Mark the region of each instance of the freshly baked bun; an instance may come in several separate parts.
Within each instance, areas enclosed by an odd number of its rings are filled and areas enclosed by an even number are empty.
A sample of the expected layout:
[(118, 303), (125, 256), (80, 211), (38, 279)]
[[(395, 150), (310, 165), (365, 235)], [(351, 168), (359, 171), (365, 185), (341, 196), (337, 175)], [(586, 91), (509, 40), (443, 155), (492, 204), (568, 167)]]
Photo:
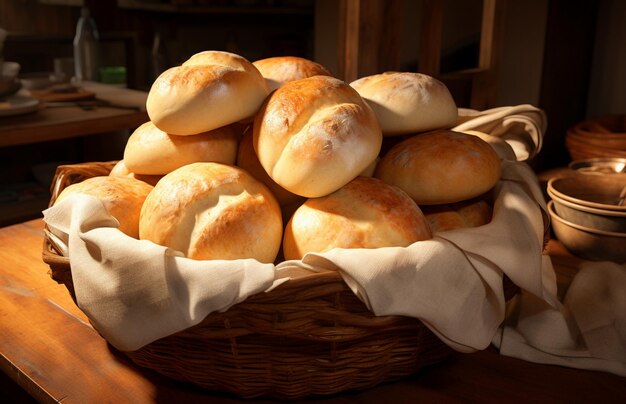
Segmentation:
[(181, 252), (189, 258), (201, 260), (208, 259), (234, 259), (253, 258), (263, 262), (273, 262), (280, 247), (282, 236), (282, 221), (280, 208), (273, 195), (265, 186), (243, 170), (236, 167), (217, 163), (193, 163), (173, 171), (162, 178), (147, 198), (141, 212), (140, 225), (140, 239), (146, 239)]
[(384, 136), (393, 136), (452, 127), (457, 120), (458, 112), (455, 102), (445, 84), (430, 76), (418, 73), (404, 72), (389, 72), (360, 78), (350, 84), (367, 101), (374, 111), (380, 124)]
[(265, 79), (270, 92), (278, 88), (287, 82), (319, 75), (332, 76), (330, 72), (320, 64), (304, 58), (291, 56), (280, 56), (278, 57), (272, 57), (255, 61), (253, 64), (260, 72)]
[(486, 133), (474, 130), (467, 130), (461, 132), (476, 136), (480, 138), (489, 144), (496, 152), (502, 159), (515, 161), (517, 158), (513, 149), (506, 141), (499, 137), (487, 134)]
[(237, 151), (237, 136), (230, 126), (215, 129), (211, 131), (189, 136), (171, 135), (159, 129), (151, 121), (142, 125), (133, 132), (127, 142), (124, 153), (124, 161), (130, 171), (141, 174), (162, 175), (169, 173), (175, 169), (194, 162), (217, 162), (231, 165), (235, 163)]
[(173, 67), (162, 73), (154, 82), (149, 92), (146, 105), (150, 120), (160, 129), (170, 134), (183, 135), (190, 135), (208, 131), (250, 118), (254, 115), (269, 92), (264, 78), (248, 60), (236, 54), (218, 51), (206, 51), (194, 55), (180, 66)]
[(162, 175), (151, 175), (137, 174), (129, 170), (126, 166), (124, 160), (120, 160), (114, 166), (109, 174), (110, 176), (123, 177), (129, 177), (137, 179), (145, 182), (153, 186), (162, 178)]
[(253, 138), (254, 148), (261, 164), (272, 179), (281, 186), (293, 193), (307, 197), (318, 197), (330, 194), (353, 179), (373, 162), (379, 153), (382, 141), (382, 135), (374, 114), (370, 108), (355, 90), (340, 80), (326, 76), (315, 76), (286, 83), (270, 95), (255, 118), (253, 128)]
[(416, 135), (394, 146), (382, 157), (376, 169), (375, 176), (390, 184), (398, 186), (406, 192), (420, 205), (453, 203), (476, 197), (490, 190), (500, 178), (500, 159), (491, 146), (477, 136), (446, 130), (441, 130)]
[(281, 207), (299, 202), (303, 202), (303, 197), (292, 193), (286, 190), (276, 183), (267, 173), (261, 165), (254, 150), (253, 143), (252, 131), (248, 130), (244, 134), (240, 142), (237, 155), (237, 165), (245, 170), (258, 180), (267, 186), (276, 198)]
[(283, 244), (285, 259), (300, 259), (308, 252), (323, 252), (335, 248), (375, 248), (393, 246), (407, 246), (417, 241), (431, 238), (432, 234), (424, 216), (418, 206), (400, 189), (373, 178), (359, 176), (335, 192), (325, 197), (309, 199), (298, 208), (286, 226)]
[(67, 187), (60, 193), (55, 201), (55, 205), (72, 194), (83, 194), (92, 196), (100, 200), (103, 204), (108, 213), (118, 220), (120, 225), (119, 230), (131, 237), (139, 238), (139, 219), (142, 206), (148, 194), (152, 191), (153, 187), (145, 182), (129, 177), (106, 176), (90, 177), (82, 182), (72, 184)]
[(421, 208), (426, 218), (433, 233), (461, 228), (471, 228), (481, 226), (490, 222), (492, 214), (491, 206), (484, 199), (471, 199), (471, 200), (459, 202), (451, 204), (435, 205), (422, 205)]

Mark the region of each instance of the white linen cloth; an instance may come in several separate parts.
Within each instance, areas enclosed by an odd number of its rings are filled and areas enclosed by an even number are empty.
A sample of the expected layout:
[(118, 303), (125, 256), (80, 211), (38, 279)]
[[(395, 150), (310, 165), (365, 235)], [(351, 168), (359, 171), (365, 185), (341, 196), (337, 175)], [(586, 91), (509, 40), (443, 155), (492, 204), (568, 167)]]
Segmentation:
[[(109, 342), (120, 350), (135, 350), (152, 341), (196, 324), (211, 312), (224, 310), (249, 296), (271, 288), (286, 280), (283, 274), (293, 268), (309, 270), (338, 270), (349, 286), (376, 315), (400, 314), (419, 318), (444, 341), (457, 350), (465, 352), (482, 349), (489, 345), (505, 317), (502, 277), (506, 274), (523, 289), (549, 305), (558, 307), (554, 272), (548, 257), (541, 255), (547, 219), (543, 197), (533, 172), (526, 164), (516, 161), (502, 161), (502, 178), (494, 190), (494, 216), (490, 223), (479, 228), (454, 230), (437, 234), (433, 239), (419, 242), (405, 248), (359, 249), (351, 250), (337, 249), (321, 254), (307, 254), (302, 261), (286, 261), (276, 266), (249, 260), (221, 261), (192, 261), (169, 249), (127, 237), (117, 230), (117, 223), (94, 198), (79, 196), (69, 198), (44, 212), (44, 219), (58, 243), (68, 247), (78, 304)], [(534, 155), (540, 146), (544, 123), (535, 121), (534, 116), (543, 117), (543, 113), (532, 106), (510, 107), (508, 116), (503, 109), (481, 112), (475, 125), (464, 121), (466, 128), (491, 133), (490, 127), (504, 137), (509, 132), (500, 132), (507, 118), (521, 116), (523, 130), (515, 123), (514, 144), (519, 161)]]
[(463, 108), (459, 108), (459, 118), (456, 126), (452, 129), (458, 131), (477, 130), (503, 139), (512, 147), (519, 161), (527, 161), (536, 155), (541, 149), (543, 141), (543, 135), (547, 127), (547, 119), (544, 111), (529, 104), (524, 104), (510, 107), (500, 107), (482, 111)]
[(562, 304), (551, 308), (542, 300), (523, 292), (519, 303), (493, 340), (494, 345), (499, 348), (501, 354), (534, 362), (593, 370), (601, 370), (626, 377), (626, 264), (621, 265), (613, 262), (591, 262), (587, 261), (582, 263), (579, 270), (568, 289)]

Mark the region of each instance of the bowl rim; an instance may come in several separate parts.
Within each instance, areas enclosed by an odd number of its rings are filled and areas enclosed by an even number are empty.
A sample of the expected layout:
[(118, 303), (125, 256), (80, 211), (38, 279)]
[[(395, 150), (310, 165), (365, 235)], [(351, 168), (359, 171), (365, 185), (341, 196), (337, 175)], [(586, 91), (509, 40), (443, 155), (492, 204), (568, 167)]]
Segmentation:
[[(589, 207), (603, 210), (607, 211), (620, 212), (626, 212), (626, 205), (615, 205), (605, 204), (594, 202), (588, 201), (570, 196), (563, 193), (554, 188), (554, 182), (558, 181), (563, 179), (572, 178), (572, 176), (567, 176), (565, 177), (554, 177), (549, 180), (547, 184), (547, 192), (553, 199), (566, 200), (573, 203), (577, 205)], [(588, 175), (582, 173), (579, 175)]]
[(547, 205), (548, 211), (552, 219), (563, 224), (578, 230), (588, 233), (598, 235), (622, 238), (626, 238), (626, 233), (612, 232), (602, 230), (594, 229), (579, 225), (568, 221), (562, 218), (558, 215), (554, 209), (554, 201), (549, 201)]
[[(568, 168), (573, 170), (578, 171), (583, 168), (593, 166), (593, 163), (605, 163), (612, 162), (623, 163), (626, 167), (626, 158), (622, 157), (594, 157), (596, 158), (591, 158), (571, 161), (568, 165)], [(626, 173), (626, 171), (622, 172), (614, 172), (616, 174)], [(586, 172), (582, 172), (586, 174)], [(609, 173), (610, 175), (613, 173)]]
[[(557, 196), (550, 195), (555, 203), (558, 203), (570, 208), (584, 212), (589, 213), (606, 216), (613, 216), (615, 217), (626, 218), (626, 210), (623, 211), (619, 210), (609, 210), (594, 208), (594, 207), (577, 204), (568, 200), (560, 198)], [(550, 194), (550, 191), (547, 192)]]

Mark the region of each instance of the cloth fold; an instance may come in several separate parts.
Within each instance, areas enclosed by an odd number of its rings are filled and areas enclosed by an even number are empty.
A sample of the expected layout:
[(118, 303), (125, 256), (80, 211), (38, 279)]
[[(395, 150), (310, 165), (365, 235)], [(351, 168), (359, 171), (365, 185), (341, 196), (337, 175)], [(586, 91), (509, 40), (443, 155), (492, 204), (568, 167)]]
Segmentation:
[(459, 117), (456, 126), (451, 129), (457, 131), (476, 130), (494, 136), (502, 138), (513, 148), (518, 161), (527, 161), (531, 159), (541, 150), (543, 142), (543, 135), (547, 127), (547, 119), (544, 111), (529, 104), (501, 107), (480, 111), (469, 109), (459, 108)]
[(626, 266), (611, 262), (587, 262), (582, 263), (579, 270), (568, 289), (562, 304), (555, 307), (548, 306), (545, 301), (523, 292), (512, 314), (494, 337), (493, 344), (499, 348), (501, 354), (539, 363), (610, 372), (622, 376), (626, 376)]

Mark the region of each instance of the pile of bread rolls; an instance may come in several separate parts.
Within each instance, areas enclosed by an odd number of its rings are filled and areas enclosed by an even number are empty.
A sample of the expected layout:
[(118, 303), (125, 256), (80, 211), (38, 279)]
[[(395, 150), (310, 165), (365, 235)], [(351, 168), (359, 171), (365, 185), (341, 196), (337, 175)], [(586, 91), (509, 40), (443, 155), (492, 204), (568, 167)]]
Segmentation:
[(480, 226), (490, 221), (492, 211), (486, 196), (500, 178), (500, 159), (483, 134), (467, 134), (448, 130), (457, 122), (457, 107), (445, 84), (424, 74), (393, 72), (365, 77), (348, 84), (332, 76), (323, 66), (299, 57), (274, 57), (251, 63), (239, 55), (218, 51), (204, 51), (158, 76), (148, 95), (147, 110), (150, 120), (131, 134), (122, 159), (107, 177), (96, 177), (64, 189), (57, 202), (74, 193), (86, 193), (101, 199), (106, 209), (120, 222), (120, 230), (131, 236), (175, 249), (191, 259), (228, 259), (251, 258), (264, 262), (301, 258), (308, 252), (323, 252), (335, 248), (373, 248), (408, 245), (432, 237), (433, 233), (460, 227)]

